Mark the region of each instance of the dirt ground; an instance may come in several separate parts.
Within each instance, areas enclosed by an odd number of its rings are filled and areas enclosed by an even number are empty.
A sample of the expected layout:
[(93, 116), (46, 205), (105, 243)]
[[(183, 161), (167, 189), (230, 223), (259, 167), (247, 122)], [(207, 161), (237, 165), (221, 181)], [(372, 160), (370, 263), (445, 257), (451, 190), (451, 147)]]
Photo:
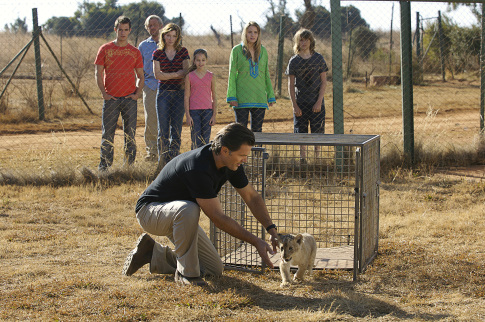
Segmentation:
[(485, 165), (473, 165), (468, 167), (452, 167), (445, 169), (438, 169), (438, 173), (445, 175), (451, 178), (463, 179), (473, 181), (485, 181)]
[[(49, 120), (44, 122), (1, 124), (0, 129), (0, 168), (21, 172), (30, 169), (50, 167), (56, 163), (64, 163), (76, 167), (85, 166), (96, 169), (99, 159), (99, 150), (101, 139), (100, 114), (61, 120)], [(447, 151), (465, 149), (473, 149), (477, 142), (480, 122), (480, 115), (473, 102), (468, 102), (459, 96), (465, 89), (449, 82), (444, 85), (439, 84), (431, 88), (421, 87), (416, 90), (414, 129), (414, 142), (426, 151)], [(403, 150), (403, 127), (401, 113), (399, 106), (400, 91), (396, 89), (384, 89), (377, 91), (368, 90), (365, 94), (347, 94), (344, 118), (344, 134), (380, 134), (381, 157), (393, 149)], [(263, 128), (263, 132), (284, 133), (292, 132), (293, 128), (289, 99), (280, 99), (277, 107), (267, 111)], [(143, 138), (144, 129), (143, 106), (139, 103), (138, 124), (136, 139), (138, 147), (137, 163), (141, 163), (145, 152), (145, 144)], [(212, 137), (224, 125), (234, 120), (227, 106), (221, 106), (217, 124), (212, 131)], [(115, 166), (122, 163), (123, 133), (120, 126), (115, 136)], [(483, 172), (466, 169), (446, 169), (452, 175), (463, 174), (469, 177), (483, 178)], [(326, 126), (326, 133), (334, 133), (330, 95), (327, 109)], [(182, 152), (190, 149), (190, 132), (188, 127), (184, 125), (182, 136)], [(432, 89), (435, 96), (429, 97), (419, 91), (428, 91)], [(450, 90), (455, 95), (450, 98), (443, 97)], [(474, 87), (473, 92), (467, 93), (468, 97), (477, 93)]]

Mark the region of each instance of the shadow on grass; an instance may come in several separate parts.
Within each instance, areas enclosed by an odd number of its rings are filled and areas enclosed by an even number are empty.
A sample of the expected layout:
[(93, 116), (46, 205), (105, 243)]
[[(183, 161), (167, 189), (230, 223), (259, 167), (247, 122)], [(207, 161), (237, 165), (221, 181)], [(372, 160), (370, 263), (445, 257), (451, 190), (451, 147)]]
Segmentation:
[[(353, 317), (368, 317), (374, 318), (390, 316), (406, 319), (436, 320), (451, 317), (445, 314), (408, 313), (397, 306), (380, 300), (373, 296), (355, 292), (352, 281), (332, 281), (319, 277), (301, 284), (294, 284), (289, 288), (270, 291), (238, 277), (225, 275), (221, 277), (209, 279), (212, 283), (208, 288), (209, 293), (221, 293), (234, 290), (237, 295), (247, 297), (253, 305), (265, 310), (276, 311), (303, 310), (330, 312), (349, 315)], [(279, 280), (269, 281), (279, 284)]]

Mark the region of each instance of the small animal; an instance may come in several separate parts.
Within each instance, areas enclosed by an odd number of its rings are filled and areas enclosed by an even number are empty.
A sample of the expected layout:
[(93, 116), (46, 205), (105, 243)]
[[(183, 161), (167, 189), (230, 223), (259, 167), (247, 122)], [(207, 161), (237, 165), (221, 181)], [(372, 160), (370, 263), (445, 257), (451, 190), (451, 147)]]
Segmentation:
[(310, 277), (312, 274), (317, 248), (316, 242), (313, 236), (307, 233), (294, 235), (292, 234), (278, 234), (278, 240), (281, 258), (280, 271), (282, 279), (281, 287), (289, 286), (291, 284), (290, 275), (290, 265), (297, 265), (298, 269), (293, 278), (293, 281), (298, 282), (303, 282), (305, 271), (308, 271)]

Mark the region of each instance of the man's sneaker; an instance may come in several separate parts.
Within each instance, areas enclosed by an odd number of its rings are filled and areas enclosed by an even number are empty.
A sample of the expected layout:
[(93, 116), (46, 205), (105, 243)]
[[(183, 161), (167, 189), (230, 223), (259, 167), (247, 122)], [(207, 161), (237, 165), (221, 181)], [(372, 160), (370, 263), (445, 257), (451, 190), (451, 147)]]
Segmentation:
[(125, 261), (122, 272), (123, 275), (130, 276), (136, 272), (140, 268), (146, 264), (151, 262), (152, 255), (155, 242), (148, 234), (144, 233), (139, 237), (136, 246), (129, 254)]
[(208, 285), (206, 281), (205, 281), (200, 277), (186, 277), (179, 273), (178, 270), (175, 273), (175, 281), (177, 284), (185, 286), (186, 285), (202, 286), (206, 286)]

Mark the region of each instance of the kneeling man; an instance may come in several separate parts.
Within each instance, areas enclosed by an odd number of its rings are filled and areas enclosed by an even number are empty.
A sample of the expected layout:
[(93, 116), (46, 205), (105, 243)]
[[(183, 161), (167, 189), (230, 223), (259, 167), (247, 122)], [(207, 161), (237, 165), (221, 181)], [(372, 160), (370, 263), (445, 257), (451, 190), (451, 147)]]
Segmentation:
[[(248, 181), (243, 166), (255, 142), (254, 134), (240, 123), (231, 123), (219, 131), (212, 142), (200, 148), (181, 154), (166, 164), (157, 177), (142, 194), (136, 205), (136, 216), (139, 223), (146, 232), (155, 235), (168, 237), (174, 244), (174, 250), (155, 242), (148, 234), (141, 234), (136, 246), (128, 255), (123, 268), (123, 275), (131, 275), (144, 265), (150, 264), (150, 273), (175, 274), (176, 283), (186, 285), (207, 285), (202, 277), (206, 275), (221, 276), (223, 271), (223, 264), (219, 255), (207, 236), (199, 225), (199, 218), (201, 209), (218, 228), (237, 238), (255, 246), (262, 259), (270, 268), (274, 266), (267, 255), (276, 253), (277, 241), (277, 230), (268, 213), (267, 208), (261, 196)], [(255, 217), (267, 230), (271, 237), (272, 246), (248, 231), (224, 213), (217, 194), (227, 180), (233, 185)]]

